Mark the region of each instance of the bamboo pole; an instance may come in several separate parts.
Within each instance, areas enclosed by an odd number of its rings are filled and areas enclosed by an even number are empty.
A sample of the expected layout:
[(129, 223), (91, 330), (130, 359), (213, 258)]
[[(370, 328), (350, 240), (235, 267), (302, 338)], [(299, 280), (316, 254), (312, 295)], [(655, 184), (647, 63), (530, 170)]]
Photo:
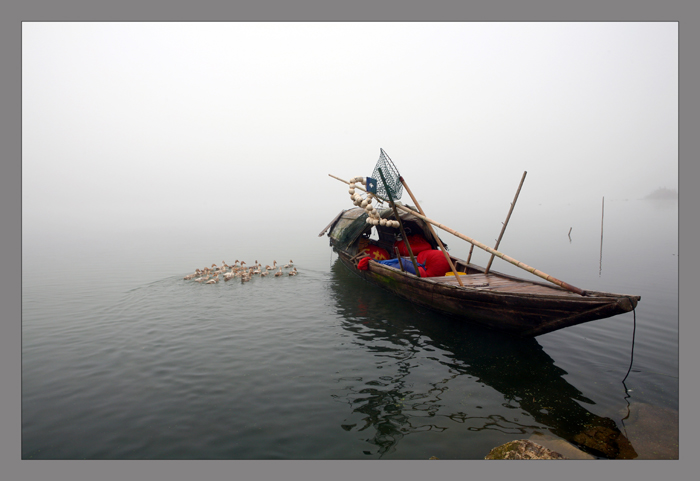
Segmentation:
[[(454, 275), (457, 279), (460, 286), (464, 285), (453, 263), (451, 258), (448, 253), (443, 244), (435, 232), (430, 224), (427, 224), (431, 234), (435, 239), (443, 253)], [(402, 176), (399, 176), (399, 179), (420, 212), (421, 214), (425, 215), (425, 212), (423, 210)]]
[[(415, 257), (411, 248), (410, 243), (404, 229), (404, 227), (397, 210), (397, 207), (391, 195), (391, 193), (385, 179), (381, 168), (379, 168), (378, 171), (380, 175), (386, 191), (389, 197), (389, 201), (394, 213), (396, 218), (399, 223), (400, 231), (404, 240), (404, 243), (408, 251), (411, 260), (414, 266), (415, 272), (417, 277), (421, 277), (417, 261)], [(401, 259), (399, 256), (399, 264), (401, 264)]]
[(430, 223), (488, 252), (535, 275), (555, 284), (563, 288), (583, 296), (586, 295), (585, 291), (558, 279), (512, 258), (481, 243), (444, 225), (439, 223), (403, 206), (399, 205), (397, 207), (418, 217), (425, 221)]
[(399, 261), (399, 265), (401, 272), (405, 272), (405, 270), (402, 262), (401, 261), (401, 256), (397, 246), (395, 246), (394, 249), (396, 256)]
[[(525, 179), (527, 172), (525, 171), (523, 175), (520, 183), (515, 195), (513, 202), (512, 202), (508, 213), (496, 243), (494, 247), (497, 250), (499, 246), (514, 208), (516, 202)], [(488, 274), (489, 271), (495, 256), (492, 255), (487, 265), (484, 273)]]
[(469, 253), (467, 259), (467, 264), (469, 264), (471, 259), (474, 247), (473, 243), (470, 247)]
[[(402, 205), (396, 205), (396, 207), (421, 219), (458, 237), (487, 252), (491, 253), (504, 260), (512, 264), (537, 276), (555, 284), (565, 289), (583, 296), (587, 295), (585, 291), (558, 279), (512, 258), (485, 245), (473, 239), (427, 217)], [(347, 184), (351, 184), (348, 181), (329, 174), (329, 176)], [(358, 185), (356, 188), (365, 189)]]

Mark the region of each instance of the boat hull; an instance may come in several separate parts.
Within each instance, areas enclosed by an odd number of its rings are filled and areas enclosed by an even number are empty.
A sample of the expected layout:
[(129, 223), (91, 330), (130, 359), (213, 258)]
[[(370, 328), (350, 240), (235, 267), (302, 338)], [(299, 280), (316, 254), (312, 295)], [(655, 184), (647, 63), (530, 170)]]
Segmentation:
[[(359, 270), (351, 256), (344, 251), (338, 251), (340, 261), (351, 271), (372, 284), (381, 287), (410, 302), (445, 314), (472, 322), (516, 336), (533, 337), (567, 327), (628, 312), (636, 307), (639, 297), (587, 291), (587, 296), (569, 295), (542, 295), (495, 292), (477, 287), (464, 287), (443, 284), (430, 278), (422, 278), (376, 262), (370, 262), (367, 270)], [(511, 277), (492, 271), (494, 277)]]

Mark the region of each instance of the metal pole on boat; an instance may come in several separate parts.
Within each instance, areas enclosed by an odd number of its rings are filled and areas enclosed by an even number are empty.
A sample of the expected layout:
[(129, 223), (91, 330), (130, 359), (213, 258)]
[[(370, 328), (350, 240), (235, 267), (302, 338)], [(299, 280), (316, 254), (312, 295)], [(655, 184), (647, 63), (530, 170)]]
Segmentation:
[[(378, 170), (388, 196), (389, 196), (389, 201), (392, 208), (395, 216), (399, 224), (401, 234), (404, 240), (404, 244), (407, 249), (415, 270), (417, 277), (421, 277), (418, 265), (411, 248), (410, 243), (406, 234), (404, 228), (403, 224), (398, 213), (396, 205), (392, 198), (391, 193), (386, 182), (384, 175), (380, 167)], [(401, 260), (399, 257), (399, 264), (401, 264)]]
[[(451, 258), (448, 253), (443, 244), (439, 238), (430, 224), (427, 224), (430, 232), (438, 244), (444, 255), (450, 267), (460, 286), (464, 286), (463, 282), (460, 277), (453, 263)], [(416, 207), (420, 212), (421, 214), (425, 215), (425, 213), (421, 207), (410, 189), (402, 176), (399, 176), (399, 179), (413, 201)]]
[[(523, 263), (512, 258), (446, 226), (402, 205), (393, 204), (398, 208), (419, 218), (476, 246), (485, 251), (495, 255), (500, 258), (535, 275), (555, 284), (565, 289), (583, 296), (587, 295), (586, 291), (569, 284)], [(329, 173), (329, 176), (347, 184), (351, 184), (347, 181)], [(366, 190), (359, 185), (355, 187), (362, 190)]]
[[(513, 210), (526, 176), (527, 172), (526, 170), (523, 175), (520, 183), (515, 195), (513, 202), (512, 202), (508, 213), (496, 243), (494, 249), (498, 249), (499, 245), (505, 231)], [(493, 253), (485, 269), (484, 274), (488, 274), (489, 271), (495, 256), (494, 257)]]

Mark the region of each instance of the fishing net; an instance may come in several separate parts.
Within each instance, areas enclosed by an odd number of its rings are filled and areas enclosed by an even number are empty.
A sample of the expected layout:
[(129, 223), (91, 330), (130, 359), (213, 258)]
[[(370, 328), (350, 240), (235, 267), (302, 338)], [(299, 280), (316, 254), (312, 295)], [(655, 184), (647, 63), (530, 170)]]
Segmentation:
[(403, 189), (403, 185), (400, 180), (400, 173), (384, 150), (380, 148), (380, 157), (374, 169), (372, 177), (377, 180), (377, 195), (387, 199), (389, 198), (387, 191), (379, 171), (381, 169), (383, 176), (392, 198), (395, 202), (401, 198)]

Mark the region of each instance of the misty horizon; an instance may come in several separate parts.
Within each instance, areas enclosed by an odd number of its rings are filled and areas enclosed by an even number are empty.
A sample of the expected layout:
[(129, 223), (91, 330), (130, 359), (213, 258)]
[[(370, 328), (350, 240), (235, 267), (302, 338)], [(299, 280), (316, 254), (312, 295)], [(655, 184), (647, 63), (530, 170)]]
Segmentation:
[(383, 147), (428, 211), (443, 220), (493, 208), (493, 217), (503, 217), (523, 172), (528, 172), (518, 208), (528, 213), (528, 205), (551, 204), (597, 206), (601, 199), (640, 199), (660, 188), (678, 189), (678, 24), (673, 22), (419, 23), (263, 23), (176, 23), (24, 22), (22, 37), (22, 217), (24, 239), (60, 233), (78, 238), (98, 232), (126, 232), (155, 227), (205, 230), (210, 226), (281, 225), (293, 219), (322, 227), (341, 208), (349, 208), (345, 187), (327, 174), (345, 178), (370, 174)]

